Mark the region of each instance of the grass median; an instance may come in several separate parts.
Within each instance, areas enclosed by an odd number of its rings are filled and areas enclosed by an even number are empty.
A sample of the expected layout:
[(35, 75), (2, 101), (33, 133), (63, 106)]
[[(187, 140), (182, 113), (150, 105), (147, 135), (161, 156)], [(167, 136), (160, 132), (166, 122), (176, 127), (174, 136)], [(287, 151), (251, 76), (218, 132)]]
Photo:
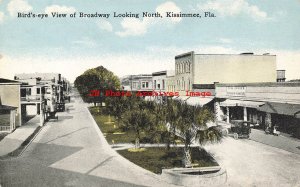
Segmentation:
[[(184, 167), (182, 163), (183, 153), (183, 147), (171, 147), (169, 150), (165, 147), (146, 147), (142, 151), (138, 151), (134, 152), (127, 149), (119, 150), (118, 153), (124, 157), (137, 165), (157, 174), (161, 173), (163, 168), (166, 168)], [(135, 139), (135, 133), (129, 130), (125, 131), (120, 128), (118, 124), (113, 117), (101, 112), (101, 108), (95, 107), (91, 107), (90, 111), (103, 134), (104, 134), (106, 139), (109, 144), (128, 143), (134, 143)], [(192, 163), (195, 167), (218, 166), (218, 164), (211, 155), (207, 153), (204, 149), (200, 149), (197, 147), (192, 147), (191, 152), (192, 159)], [(141, 143), (148, 143), (149, 138), (145, 132), (141, 132)]]

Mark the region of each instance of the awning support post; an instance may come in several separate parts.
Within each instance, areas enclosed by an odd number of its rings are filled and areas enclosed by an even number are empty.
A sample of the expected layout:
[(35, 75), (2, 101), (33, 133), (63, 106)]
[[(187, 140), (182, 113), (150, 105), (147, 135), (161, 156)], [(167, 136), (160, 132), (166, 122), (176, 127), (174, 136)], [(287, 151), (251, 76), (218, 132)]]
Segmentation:
[(247, 108), (245, 107), (243, 107), (244, 118), (242, 119), (245, 121), (247, 121)]

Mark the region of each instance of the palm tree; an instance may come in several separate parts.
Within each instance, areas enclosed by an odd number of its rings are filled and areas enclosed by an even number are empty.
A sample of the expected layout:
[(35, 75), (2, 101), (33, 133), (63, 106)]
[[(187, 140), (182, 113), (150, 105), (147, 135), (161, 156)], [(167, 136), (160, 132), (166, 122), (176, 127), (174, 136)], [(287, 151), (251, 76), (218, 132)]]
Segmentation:
[(188, 167), (191, 165), (191, 150), (190, 146), (192, 143), (192, 141), (195, 136), (196, 135), (194, 130), (195, 128), (193, 123), (194, 117), (194, 107), (192, 106), (187, 105), (187, 103), (183, 102), (181, 102), (177, 104), (179, 111), (180, 115), (178, 117), (178, 129), (184, 141), (184, 156), (183, 161), (185, 166)]
[(212, 123), (214, 120), (214, 116), (212, 112), (206, 108), (205, 107), (203, 108), (198, 107), (196, 110), (197, 110), (195, 117), (195, 123), (198, 128), (197, 129), (196, 137), (200, 145), (203, 145), (207, 143), (213, 143), (220, 142), (222, 137), (222, 134), (219, 129), (215, 126), (208, 127), (207, 124), (207, 122), (211, 121)]
[(171, 143), (172, 144), (175, 144), (176, 132), (176, 128), (179, 124), (180, 114), (178, 107), (179, 108), (180, 103), (171, 99), (169, 100), (167, 100), (166, 111), (166, 123), (168, 126), (168, 130), (166, 139), (167, 141), (167, 148), (169, 151)]
[(166, 132), (167, 132), (166, 125), (166, 106), (165, 108), (163, 104), (157, 103), (153, 101), (149, 101), (153, 107), (149, 107), (150, 111), (150, 112), (154, 114), (154, 120), (153, 125), (149, 128), (150, 137), (153, 141), (154, 142), (158, 143), (163, 141), (165, 140)]
[(190, 167), (192, 158), (191, 157), (191, 149), (190, 147), (194, 140), (199, 141), (199, 144), (202, 145), (208, 142), (220, 142), (222, 135), (216, 127), (208, 127), (207, 124), (210, 121), (214, 121), (214, 115), (211, 111), (204, 107), (204, 108), (197, 106), (190, 106), (183, 102), (177, 102), (176, 107), (178, 111), (177, 115), (173, 115), (175, 123), (175, 129), (177, 129), (183, 139), (184, 143), (184, 153), (183, 162), (186, 167)]
[(134, 110), (128, 111), (124, 113), (124, 124), (129, 130), (133, 130), (135, 133), (135, 148), (139, 150), (140, 146), (141, 132), (144, 131), (148, 130), (150, 126), (154, 125), (152, 124), (154, 120), (154, 115), (150, 113), (148, 112), (150, 111), (143, 109), (139, 109), (141, 110)]

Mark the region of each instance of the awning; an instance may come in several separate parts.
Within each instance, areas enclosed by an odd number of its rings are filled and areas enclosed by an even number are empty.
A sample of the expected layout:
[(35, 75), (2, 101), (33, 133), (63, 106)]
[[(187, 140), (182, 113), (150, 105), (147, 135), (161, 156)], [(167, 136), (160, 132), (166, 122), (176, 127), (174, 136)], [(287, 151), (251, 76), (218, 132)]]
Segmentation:
[(212, 101), (213, 99), (214, 98), (200, 97), (191, 97), (187, 99), (186, 102), (188, 105), (197, 106), (195, 105), (202, 106), (203, 106), (208, 103)]
[(300, 104), (293, 104), (281, 103), (267, 102), (262, 106), (256, 109), (263, 112), (279, 114), (286, 115), (294, 116), (298, 118), (300, 118), (300, 114), (299, 116), (300, 110)]
[(188, 96), (179, 96), (175, 98), (173, 97), (174, 100), (178, 100), (185, 101), (190, 97)]
[(13, 110), (17, 109), (17, 107), (10, 106), (6, 105), (0, 105), (0, 111)]
[(249, 101), (239, 100), (234, 100), (228, 99), (220, 103), (220, 106), (224, 106), (228, 107), (235, 106), (247, 107), (252, 108), (257, 108), (264, 104), (264, 102)]

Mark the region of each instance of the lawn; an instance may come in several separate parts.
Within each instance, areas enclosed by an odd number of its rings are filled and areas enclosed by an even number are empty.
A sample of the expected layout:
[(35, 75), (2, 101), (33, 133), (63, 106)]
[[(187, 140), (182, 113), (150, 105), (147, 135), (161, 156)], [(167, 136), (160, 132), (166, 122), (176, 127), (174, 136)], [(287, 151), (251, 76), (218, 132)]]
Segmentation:
[[(121, 143), (134, 143), (135, 141), (135, 132), (130, 130), (126, 131), (123, 131), (115, 120), (113, 116), (108, 115), (103, 112), (104, 108), (94, 107), (90, 107), (89, 109), (92, 115), (101, 131), (105, 136), (106, 139), (109, 144), (113, 144), (114, 140), (114, 144)], [(140, 143), (151, 143), (152, 139), (151, 138), (147, 136), (145, 132), (141, 132), (140, 137), (141, 135)], [(181, 143), (180, 142), (179, 138), (177, 138), (179, 143)], [(159, 143), (163, 143), (165, 142), (161, 142)]]
[[(137, 152), (129, 152), (127, 149), (123, 150), (119, 150), (118, 153), (135, 164), (155, 173), (160, 174), (164, 168), (184, 167), (182, 163), (183, 153), (183, 147), (171, 147), (169, 151), (164, 147), (150, 147), (145, 149), (145, 151)], [(106, 139), (109, 144), (126, 143), (134, 143), (135, 139), (135, 133), (132, 131), (124, 131), (120, 128), (119, 128), (117, 123), (113, 117), (108, 115), (103, 112), (103, 108), (95, 107), (90, 107), (89, 109), (100, 129), (105, 136)], [(218, 163), (203, 149), (199, 150), (199, 148), (193, 147), (192, 150), (192, 164), (197, 167), (214, 166), (218, 166)], [(141, 132), (141, 138), (140, 143), (150, 143), (151, 139), (145, 132)], [(180, 142), (178, 137), (177, 140)]]
[[(152, 147), (150, 148), (146, 148), (146, 150), (142, 152), (130, 152), (126, 149), (127, 150), (120, 150), (117, 152), (124, 157), (137, 165), (144, 168), (157, 174), (161, 173), (163, 168), (183, 167), (182, 161), (183, 155), (183, 147), (172, 147), (169, 151), (163, 147)], [(214, 166), (218, 166), (218, 164), (204, 149), (198, 150), (200, 149), (196, 147), (192, 147), (192, 164), (198, 167)]]
[[(90, 111), (94, 118), (98, 126), (102, 132), (105, 136), (108, 143), (111, 144), (113, 140), (115, 144), (118, 143), (134, 143), (135, 139), (135, 135), (134, 132), (130, 131), (128, 131), (124, 132), (123, 130), (118, 127), (118, 123), (115, 121), (114, 117), (107, 115), (102, 112), (103, 109), (96, 107), (89, 107)], [(99, 108), (99, 112), (98, 110)]]

